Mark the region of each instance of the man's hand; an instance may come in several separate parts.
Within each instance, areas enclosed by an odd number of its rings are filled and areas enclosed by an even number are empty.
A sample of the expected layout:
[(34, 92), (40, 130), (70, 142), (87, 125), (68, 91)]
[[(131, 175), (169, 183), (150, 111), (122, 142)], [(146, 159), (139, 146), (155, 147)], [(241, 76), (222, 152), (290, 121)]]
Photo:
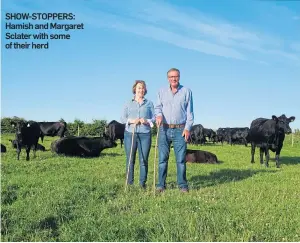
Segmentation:
[(148, 124), (148, 121), (146, 119), (142, 118), (138, 120), (141, 122), (139, 123), (144, 124)]
[(156, 119), (156, 123), (158, 128), (162, 123), (162, 116), (157, 116)]
[(134, 119), (131, 119), (130, 122), (132, 124), (136, 124), (136, 125), (140, 123), (140, 119), (138, 118)]
[(182, 134), (182, 135), (185, 139), (185, 140), (187, 143), (190, 135), (190, 132), (187, 130), (185, 128)]

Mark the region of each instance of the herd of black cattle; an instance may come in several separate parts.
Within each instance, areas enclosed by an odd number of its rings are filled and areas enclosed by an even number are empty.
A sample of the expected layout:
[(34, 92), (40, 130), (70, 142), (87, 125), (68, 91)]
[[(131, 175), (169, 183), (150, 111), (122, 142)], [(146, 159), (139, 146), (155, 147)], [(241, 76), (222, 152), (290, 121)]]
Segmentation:
[[(67, 124), (64, 122), (43, 122), (27, 121), (11, 122), (15, 128), (16, 134), (15, 140), (10, 140), (13, 146), (17, 151), (17, 159), (19, 159), (21, 148), (25, 148), (27, 155), (25, 160), (29, 160), (29, 154), (32, 147), (35, 158), (36, 149), (45, 151), (45, 147), (37, 143), (40, 137), (43, 143), (44, 136), (59, 136), (60, 139), (53, 141), (50, 148), (53, 152), (67, 156), (94, 157), (99, 155), (103, 149), (117, 147), (116, 140), (120, 139), (122, 148), (124, 136), (125, 125), (114, 120), (105, 127), (105, 132), (98, 137), (87, 137), (65, 136), (67, 129)], [(292, 131), (288, 123), (295, 121), (295, 116), (287, 118), (284, 114), (278, 117), (274, 115), (270, 119), (266, 118), (258, 118), (252, 121), (250, 127), (236, 128), (219, 128), (216, 132), (211, 129), (204, 128), (201, 124), (194, 125), (190, 132), (190, 144), (201, 145), (206, 143), (207, 139), (211, 142), (216, 143), (221, 142), (222, 144), (226, 142), (231, 145), (236, 144), (243, 144), (246, 146), (251, 143), (251, 163), (254, 163), (255, 146), (260, 148), (260, 163), (263, 164), (263, 153), (266, 156), (265, 166), (268, 166), (269, 160), (269, 150), (276, 152), (276, 166), (279, 167), (279, 157), (283, 144), (285, 138), (285, 134), (290, 134)], [(213, 154), (205, 151), (188, 149), (186, 157), (187, 161), (194, 162), (206, 162), (217, 161), (217, 157)], [(6, 152), (6, 147), (1, 143), (1, 152)]]

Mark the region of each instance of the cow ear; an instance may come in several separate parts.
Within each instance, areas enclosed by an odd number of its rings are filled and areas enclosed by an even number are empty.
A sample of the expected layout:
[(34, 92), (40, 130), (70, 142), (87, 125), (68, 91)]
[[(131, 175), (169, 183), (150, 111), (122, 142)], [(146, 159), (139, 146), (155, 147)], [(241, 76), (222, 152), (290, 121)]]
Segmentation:
[(290, 121), (288, 122), (293, 122), (295, 119), (294, 115), (293, 117), (292, 115), (288, 120)]
[(274, 115), (272, 115), (272, 120), (276, 121), (276, 124), (278, 122), (278, 118)]

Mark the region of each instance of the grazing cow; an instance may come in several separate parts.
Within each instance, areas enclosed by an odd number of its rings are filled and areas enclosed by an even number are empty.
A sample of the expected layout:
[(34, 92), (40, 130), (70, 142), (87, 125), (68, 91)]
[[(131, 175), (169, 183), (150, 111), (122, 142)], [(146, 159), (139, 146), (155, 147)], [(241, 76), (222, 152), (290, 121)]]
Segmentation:
[(27, 155), (26, 158), (27, 162), (30, 158), (29, 155), (31, 147), (33, 146), (33, 149), (34, 157), (36, 157), (36, 151), (38, 142), (40, 135), (40, 131), (41, 133), (40, 127), (38, 123), (34, 121), (20, 121), (16, 122), (12, 121), (11, 124), (15, 127), (16, 131), (17, 151), (17, 158), (19, 161), (19, 157), (21, 152), (21, 148), (24, 147), (26, 150)]
[(120, 123), (115, 120), (112, 120), (105, 128), (105, 134), (111, 138), (114, 141), (118, 139), (120, 139), (121, 143), (121, 148), (122, 148), (124, 137), (125, 128), (125, 124)]
[(101, 137), (76, 137), (72, 136), (70, 137), (64, 137), (52, 142), (51, 146), (51, 150), (54, 152), (67, 156), (93, 157), (95, 157), (99, 156), (102, 150), (108, 148), (112, 148), (117, 146), (117, 144), (108, 137), (107, 136)]
[(43, 143), (44, 136), (50, 136), (54, 137), (55, 136), (64, 137), (64, 135), (67, 129), (67, 125), (66, 122), (38, 122), (39, 126), (40, 126), (41, 134), (40, 133), (41, 140)]
[(2, 144), (1, 145), (1, 153), (5, 153), (6, 151), (6, 146)]
[(196, 124), (191, 127), (190, 134), (190, 140), (192, 144), (201, 144), (205, 143), (206, 140), (205, 139), (204, 132), (203, 131), (204, 127), (200, 124)]
[(206, 151), (199, 150), (195, 150), (187, 149), (186, 152), (186, 162), (197, 163), (207, 163), (214, 164), (219, 163), (216, 155), (210, 152)]
[[(35, 149), (42, 151), (46, 151), (44, 146), (38, 143), (37, 146), (37, 148)], [(17, 148), (17, 140), (13, 140), (9, 139), (9, 140), (11, 143), (13, 148)], [(25, 148), (23, 145), (22, 148)]]
[(212, 129), (204, 128), (203, 129), (203, 135), (204, 137), (208, 137), (209, 139), (209, 141), (214, 142), (215, 142), (216, 138), (216, 131), (215, 133)]
[(279, 117), (272, 115), (272, 119), (260, 118), (253, 120), (251, 124), (249, 133), (249, 137), (251, 144), (251, 163), (254, 163), (254, 159), (255, 149), (256, 146), (260, 148), (260, 163), (263, 164), (263, 153), (265, 153), (266, 160), (265, 165), (267, 167), (269, 166), (268, 161), (269, 163), (269, 149), (274, 152), (276, 152), (276, 157), (275, 157), (277, 169), (280, 167), (279, 160), (280, 153), (282, 148), (285, 135), (291, 133), (292, 131), (288, 123), (295, 121), (294, 115), (289, 118), (287, 118), (284, 114)]
[(247, 127), (243, 127), (245, 128), (230, 128), (227, 133), (228, 141), (230, 145), (235, 144), (244, 144), (246, 147), (249, 141), (249, 130), (251, 130)]
[(217, 134), (216, 138), (217, 142), (221, 142), (223, 146), (224, 141), (228, 141), (226, 142), (230, 141), (228, 139), (228, 135), (230, 128), (220, 128), (217, 130)]

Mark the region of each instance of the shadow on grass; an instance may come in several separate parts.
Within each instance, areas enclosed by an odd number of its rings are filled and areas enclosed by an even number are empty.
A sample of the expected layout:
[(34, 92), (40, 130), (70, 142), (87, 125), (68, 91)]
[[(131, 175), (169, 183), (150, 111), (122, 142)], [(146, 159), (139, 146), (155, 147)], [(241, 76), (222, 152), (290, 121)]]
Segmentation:
[(248, 178), (258, 173), (274, 173), (277, 171), (259, 170), (250, 170), (252, 169), (245, 170), (227, 169), (223, 169), (221, 170), (212, 172), (211, 171), (209, 175), (201, 176), (194, 176), (189, 179), (189, 183), (191, 188), (196, 189), (201, 189), (199, 188), (214, 186), (220, 184), (243, 180)]
[(59, 157), (57, 158), (62, 157), (75, 158), (88, 159), (92, 159), (104, 157), (109, 156), (109, 157), (113, 157), (122, 156), (122, 154), (118, 153), (110, 152), (106, 152), (108, 153), (101, 152), (100, 155), (96, 154), (86, 155), (76, 155), (62, 154), (52, 153), (52, 156), (50, 157)]
[[(280, 155), (279, 159), (279, 163), (282, 164), (291, 165), (295, 165), (300, 164), (300, 157), (295, 157), (283, 156), (281, 157)], [(271, 162), (275, 162), (275, 158), (270, 158), (269, 165), (270, 163)]]
[(217, 163), (205, 162), (200, 162), (202, 163), (198, 162), (186, 162), (187, 165), (195, 164), (199, 164), (204, 165), (202, 164), (213, 165), (217, 165), (225, 163), (223, 162), (225, 161), (218, 160), (218, 162)]
[(111, 152), (113, 153), (109, 152), (108, 152), (106, 153), (101, 153), (99, 157), (106, 156), (112, 156), (113, 157), (122, 156), (122, 154), (118, 153)]

